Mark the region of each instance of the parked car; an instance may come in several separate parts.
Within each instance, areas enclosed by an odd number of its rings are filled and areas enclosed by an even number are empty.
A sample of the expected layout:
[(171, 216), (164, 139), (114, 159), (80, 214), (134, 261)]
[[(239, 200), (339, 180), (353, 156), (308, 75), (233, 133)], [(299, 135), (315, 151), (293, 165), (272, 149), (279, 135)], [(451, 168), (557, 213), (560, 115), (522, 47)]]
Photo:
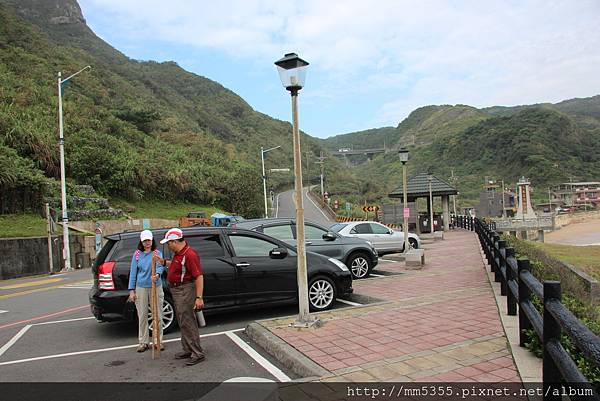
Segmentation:
[[(348, 266), (354, 279), (367, 278), (378, 263), (378, 254), (372, 244), (364, 240), (353, 238), (344, 237), (316, 223), (309, 221), (305, 221), (305, 238), (307, 250), (337, 259)], [(236, 224), (235, 227), (257, 231), (274, 237), (296, 247), (296, 226), (295, 219), (285, 218), (277, 219), (259, 219), (247, 220)]]
[[(372, 221), (357, 221), (359, 222), (336, 223), (330, 227), (331, 230), (343, 236), (358, 238), (370, 241), (380, 255), (400, 252), (404, 252), (404, 235), (403, 231), (398, 231), (391, 229), (380, 223)], [(420, 238), (415, 234), (409, 232), (408, 239), (410, 246), (414, 249), (421, 248), (421, 243)]]
[[(281, 241), (258, 232), (231, 228), (203, 227), (182, 228), (185, 240), (199, 253), (204, 275), (204, 297), (206, 314), (245, 308), (254, 308), (269, 305), (297, 302), (297, 254), (293, 247)], [(89, 301), (93, 315), (100, 321), (113, 321), (127, 319), (125, 307), (128, 295), (128, 284), (131, 259), (139, 240), (139, 232), (124, 232), (106, 237), (107, 241), (98, 256), (92, 270), (95, 283), (89, 293)], [(337, 260), (307, 251), (307, 263), (309, 306), (312, 311), (321, 311), (330, 308), (338, 297), (352, 292), (352, 277), (347, 267)], [(163, 320), (165, 332), (171, 330), (176, 324), (174, 304), (164, 274), (163, 281), (165, 296), (163, 307)], [(167, 244), (159, 246), (166, 258), (171, 257)], [(167, 230), (152, 230), (155, 238), (162, 238)]]

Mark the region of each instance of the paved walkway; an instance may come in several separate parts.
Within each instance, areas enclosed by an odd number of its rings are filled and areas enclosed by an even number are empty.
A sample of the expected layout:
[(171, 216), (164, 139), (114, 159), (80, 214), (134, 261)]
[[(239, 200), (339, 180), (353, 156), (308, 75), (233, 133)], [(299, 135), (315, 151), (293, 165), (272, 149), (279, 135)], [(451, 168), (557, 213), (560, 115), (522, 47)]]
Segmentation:
[(403, 262), (380, 264), (376, 272), (384, 270), (401, 274), (354, 281), (355, 293), (380, 298), (383, 302), (356, 308), (347, 308), (320, 314), (324, 326), (317, 329), (300, 330), (289, 327), (291, 319), (268, 320), (259, 322), (277, 336), (333, 374), (320, 380), (327, 381), (370, 381), (469, 382), (521, 382), (508, 346), (491, 285), (488, 280), (476, 236), (471, 232), (458, 230), (446, 233), (445, 240), (426, 245), (426, 264), (422, 270), (412, 271), (405, 270)]

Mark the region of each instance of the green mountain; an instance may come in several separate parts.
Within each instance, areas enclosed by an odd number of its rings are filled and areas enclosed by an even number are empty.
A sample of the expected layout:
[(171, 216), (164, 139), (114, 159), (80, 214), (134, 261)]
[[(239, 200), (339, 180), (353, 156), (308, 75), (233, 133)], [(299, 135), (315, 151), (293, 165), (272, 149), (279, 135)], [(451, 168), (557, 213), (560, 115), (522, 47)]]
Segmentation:
[(384, 133), (390, 152), (380, 155), (369, 161), (359, 159), (353, 170), (361, 182), (377, 183), (376, 194), (368, 194), (373, 199), (384, 199), (387, 193), (401, 185), (401, 166), (395, 151), (402, 146), (407, 146), (411, 153), (411, 159), (408, 164), (409, 174), (426, 171), (431, 171), (439, 177), (450, 182), (452, 175), (457, 177), (456, 184), (466, 205), (471, 204), (476, 200), (486, 177), (514, 184), (522, 175), (527, 177), (539, 188), (570, 180), (597, 180), (600, 165), (600, 95), (585, 99), (573, 99), (555, 104), (509, 107), (494, 107), (479, 110), (468, 106), (427, 106), (415, 110), (395, 128), (385, 128), (338, 136), (324, 140), (326, 148), (333, 150), (342, 144), (359, 150), (363, 144), (369, 145), (369, 136), (373, 136), (372, 143), (380, 144), (380, 136)]
[[(75, 0), (0, 0), (0, 172), (1, 204), (11, 204), (10, 196), (21, 196), (25, 191), (32, 206), (38, 205), (42, 196), (56, 191), (59, 166), (57, 123), (57, 71), (63, 71), (63, 78), (87, 65), (93, 66), (67, 83), (63, 96), (66, 167), (69, 183), (89, 184), (102, 194), (133, 199), (161, 199), (182, 200), (218, 206), (229, 211), (249, 216), (258, 214), (261, 210), (262, 188), (260, 165), (260, 148), (282, 145), (282, 149), (269, 153), (269, 163), (274, 167), (292, 167), (291, 125), (253, 110), (243, 99), (218, 83), (186, 71), (173, 62), (142, 62), (130, 59), (96, 36), (89, 28)], [(303, 153), (318, 154), (321, 148), (312, 137), (302, 135)], [(270, 177), (271, 185), (285, 185), (292, 182), (292, 177)]]

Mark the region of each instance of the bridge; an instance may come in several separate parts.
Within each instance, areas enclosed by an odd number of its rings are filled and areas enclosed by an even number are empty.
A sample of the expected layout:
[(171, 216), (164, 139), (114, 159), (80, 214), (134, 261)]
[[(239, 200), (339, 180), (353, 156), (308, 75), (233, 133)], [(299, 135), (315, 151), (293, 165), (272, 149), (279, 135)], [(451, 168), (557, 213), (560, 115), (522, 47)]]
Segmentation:
[(332, 155), (339, 157), (344, 157), (347, 166), (351, 165), (348, 156), (367, 155), (369, 161), (371, 160), (373, 155), (381, 153), (385, 153), (390, 150), (385, 147), (383, 148), (361, 149), (341, 148), (336, 151), (331, 151)]

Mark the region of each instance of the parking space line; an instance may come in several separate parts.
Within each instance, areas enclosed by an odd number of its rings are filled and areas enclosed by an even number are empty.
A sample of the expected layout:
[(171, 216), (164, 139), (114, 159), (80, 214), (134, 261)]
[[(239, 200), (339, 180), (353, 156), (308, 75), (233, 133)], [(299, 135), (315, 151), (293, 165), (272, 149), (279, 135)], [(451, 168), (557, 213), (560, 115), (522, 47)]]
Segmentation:
[(6, 328), (25, 323), (28, 323), (33, 321), (40, 320), (55, 316), (72, 312), (86, 308), (89, 308), (89, 305), (82, 305), (82, 306), (71, 308), (61, 311), (49, 314), (36, 317), (29, 319), (16, 322), (10, 323), (0, 326), (0, 329)]
[(32, 327), (32, 325), (28, 325), (23, 328), (12, 338), (3, 346), (0, 349), (0, 356), (1, 356), (13, 345)]
[(384, 277), (384, 275), (377, 274), (371, 273), (370, 276), (375, 277)]
[(245, 352), (260, 365), (272, 375), (276, 378), (281, 382), (288, 382), (292, 380), (283, 372), (266, 359), (234, 333), (226, 333), (227, 338), (228, 337)]
[(337, 301), (340, 302), (353, 306), (363, 306), (363, 304), (358, 303), (342, 299), (338, 298)]
[[(18, 360), (9, 361), (0, 363), (0, 366), (10, 365), (29, 362), (73, 356), (96, 353), (120, 350), (137, 347), (139, 345), (137, 344), (114, 347), (81, 351), (50, 355), (38, 357), (35, 357)], [(244, 330), (243, 328), (239, 329), (225, 331), (205, 334), (200, 336), (200, 338), (210, 337), (229, 333), (233, 333)], [(172, 339), (164, 340), (163, 343), (168, 343), (180, 341), (180, 337)], [(22, 329), (23, 335), (31, 326), (30, 324), (27, 330)], [(19, 339), (18, 337), (11, 345)]]
[[(28, 290), (23, 291), (4, 295), (0, 295), (0, 299), (12, 298), (13, 297), (22, 296), (34, 293), (52, 290), (61, 288), (65, 284), (62, 284), (58, 285), (40, 288)], [(76, 284), (86, 282), (89, 280), (84, 280), (86, 281), (81, 281), (72, 283), (73, 285)]]
[(398, 263), (402, 261), (395, 260), (391, 260), (379, 258), (379, 261), (381, 262), (394, 263)]
[(0, 310), (0, 314), (6, 313), (9, 311), (7, 310)]

